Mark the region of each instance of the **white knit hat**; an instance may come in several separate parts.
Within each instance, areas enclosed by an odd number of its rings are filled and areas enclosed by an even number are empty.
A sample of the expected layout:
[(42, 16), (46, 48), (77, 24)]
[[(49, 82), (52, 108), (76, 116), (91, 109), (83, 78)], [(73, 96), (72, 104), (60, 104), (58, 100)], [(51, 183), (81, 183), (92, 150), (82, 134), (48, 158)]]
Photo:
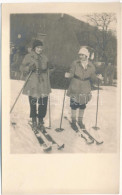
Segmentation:
[(87, 48), (83, 47), (79, 50), (78, 54), (83, 54), (87, 56), (89, 59), (90, 54)]

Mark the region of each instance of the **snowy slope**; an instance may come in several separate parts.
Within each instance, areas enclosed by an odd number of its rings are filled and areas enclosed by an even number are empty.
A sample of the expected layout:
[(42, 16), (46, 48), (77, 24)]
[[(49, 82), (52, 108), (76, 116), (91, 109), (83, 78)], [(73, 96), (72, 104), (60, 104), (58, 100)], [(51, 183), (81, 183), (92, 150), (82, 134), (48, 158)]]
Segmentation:
[[(55, 135), (56, 139), (65, 144), (65, 148), (61, 151), (57, 150), (55, 144), (51, 153), (91, 153), (116, 152), (117, 148), (117, 122), (116, 113), (117, 111), (115, 103), (116, 101), (117, 87), (102, 86), (100, 92), (99, 108), (98, 125), (100, 128), (100, 130), (96, 131), (90, 128), (95, 125), (96, 106), (97, 92), (96, 90), (92, 92), (93, 96), (91, 101), (89, 103), (85, 112), (84, 121), (88, 131), (98, 139), (105, 142), (101, 145), (96, 145), (95, 143), (91, 145), (87, 145), (83, 139), (77, 134), (72, 130), (67, 120), (63, 119), (62, 128), (64, 128), (64, 132), (56, 133), (55, 130), (60, 124), (61, 111), (62, 107), (62, 103), (64, 92), (64, 90), (58, 90), (53, 89), (50, 96), (51, 100), (51, 109), (52, 129), (46, 131), (51, 131)], [(11, 147), (11, 153), (23, 154), (34, 153), (43, 153), (43, 149), (39, 144), (28, 123), (29, 119), (30, 121), (29, 114), (29, 106), (28, 97), (24, 95), (21, 95), (11, 115), (11, 122), (16, 122), (16, 126), (11, 126), (11, 135), (10, 139)], [(11, 80), (11, 107), (15, 99), (24, 83), (23, 81), (17, 81)], [(66, 116), (70, 119), (69, 97), (66, 97), (64, 113), (64, 116)], [(49, 127), (48, 111), (45, 120), (45, 126)]]

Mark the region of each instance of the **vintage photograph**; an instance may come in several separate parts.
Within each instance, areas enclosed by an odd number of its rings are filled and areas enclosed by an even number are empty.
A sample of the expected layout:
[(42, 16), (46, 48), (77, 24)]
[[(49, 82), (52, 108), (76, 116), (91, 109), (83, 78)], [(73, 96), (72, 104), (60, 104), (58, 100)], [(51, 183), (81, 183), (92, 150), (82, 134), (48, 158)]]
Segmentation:
[(117, 121), (117, 98), (118, 82), (117, 45), (117, 18), (116, 13), (98, 12), (100, 13), (90, 12), (86, 14), (80, 13), (28, 13), (10, 14), (10, 98), (11, 102), (10, 115), (10, 153), (15, 154), (54, 153), (116, 153), (119, 141), (118, 136), (119, 131)]
[(120, 182), (120, 119), (121, 115), (120, 111), (121, 103), (120, 99), (121, 87), (121, 10), (120, 3), (17, 3), (2, 5), (2, 194), (119, 194)]

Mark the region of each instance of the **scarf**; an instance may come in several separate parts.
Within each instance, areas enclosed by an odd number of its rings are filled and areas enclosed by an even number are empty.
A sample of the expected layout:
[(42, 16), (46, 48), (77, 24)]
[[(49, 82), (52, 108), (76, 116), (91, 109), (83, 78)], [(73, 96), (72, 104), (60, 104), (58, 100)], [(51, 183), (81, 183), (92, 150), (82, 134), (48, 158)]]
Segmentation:
[(81, 61), (81, 64), (85, 71), (87, 69), (88, 63), (88, 59), (85, 61)]

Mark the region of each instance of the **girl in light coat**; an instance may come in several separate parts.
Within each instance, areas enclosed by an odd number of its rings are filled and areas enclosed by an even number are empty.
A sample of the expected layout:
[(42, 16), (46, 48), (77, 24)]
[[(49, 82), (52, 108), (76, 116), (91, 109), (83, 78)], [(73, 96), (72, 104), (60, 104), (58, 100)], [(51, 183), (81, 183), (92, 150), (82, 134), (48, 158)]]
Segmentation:
[(70, 98), (71, 116), (72, 121), (71, 124), (72, 128), (76, 131), (78, 131), (78, 128), (76, 124), (76, 111), (79, 110), (78, 121), (78, 123), (81, 129), (85, 129), (85, 125), (83, 123), (83, 118), (84, 112), (86, 108), (86, 104), (91, 100), (91, 81), (94, 82), (98, 82), (98, 78), (102, 80), (102, 76), (100, 75), (96, 76), (94, 66), (89, 60), (90, 53), (86, 47), (82, 47), (79, 51), (79, 59), (73, 62), (71, 66), (70, 73), (65, 73), (65, 77), (71, 79), (70, 84), (68, 89), (67, 94)]

